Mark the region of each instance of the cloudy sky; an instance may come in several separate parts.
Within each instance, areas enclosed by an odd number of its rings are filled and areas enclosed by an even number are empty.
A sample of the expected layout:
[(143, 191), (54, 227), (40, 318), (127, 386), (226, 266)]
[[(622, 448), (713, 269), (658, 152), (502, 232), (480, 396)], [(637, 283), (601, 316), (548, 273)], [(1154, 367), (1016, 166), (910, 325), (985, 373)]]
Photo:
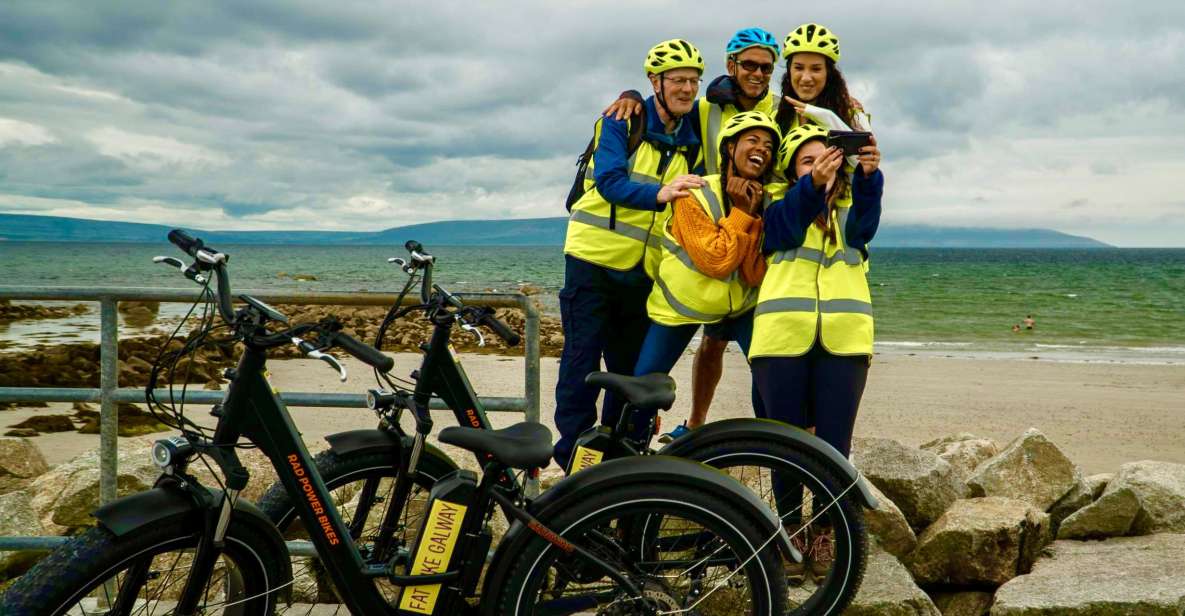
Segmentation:
[(736, 28), (760, 25), (779, 37), (806, 20), (821, 22), (839, 33), (849, 88), (868, 108), (886, 159), (885, 223), (1052, 228), (1126, 246), (1185, 246), (1185, 3), (1174, 1), (1096, 4), (1077, 2), (911, 2), (905, 10), (881, 1), (802, 2), (351, 2), (347, 1), (57, 2), (4, 0), (0, 7), (0, 211), (231, 229), (285, 228), (371, 230), (441, 219), (561, 216), (575, 156), (586, 144), (596, 114), (623, 89), (647, 87), (640, 64), (650, 44), (679, 35), (705, 51), (709, 78), (724, 71), (723, 45)]

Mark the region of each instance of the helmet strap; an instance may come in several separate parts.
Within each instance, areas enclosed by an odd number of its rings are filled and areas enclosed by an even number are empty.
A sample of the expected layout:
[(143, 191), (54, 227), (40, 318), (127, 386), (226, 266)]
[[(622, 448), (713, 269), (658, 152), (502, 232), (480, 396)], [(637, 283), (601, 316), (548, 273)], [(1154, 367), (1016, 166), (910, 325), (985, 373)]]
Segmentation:
[(665, 87), (664, 83), (665, 77), (665, 72), (658, 75), (659, 81), (659, 87), (655, 97), (668, 118), (672, 121), (677, 120), (679, 116), (673, 113), (665, 102)]

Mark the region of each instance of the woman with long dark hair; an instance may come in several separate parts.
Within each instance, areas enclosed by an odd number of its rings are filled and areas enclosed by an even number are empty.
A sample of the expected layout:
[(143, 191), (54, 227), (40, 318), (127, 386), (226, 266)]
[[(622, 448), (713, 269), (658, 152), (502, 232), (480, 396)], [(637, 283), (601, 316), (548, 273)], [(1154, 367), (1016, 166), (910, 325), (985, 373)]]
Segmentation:
[(827, 26), (809, 22), (793, 30), (785, 38), (782, 56), (786, 61), (786, 70), (781, 83), (782, 99), (774, 119), (784, 134), (805, 123), (816, 124), (832, 130), (868, 130), (870, 126), (869, 117), (850, 95), (844, 77), (837, 64), (840, 57), (839, 39)]

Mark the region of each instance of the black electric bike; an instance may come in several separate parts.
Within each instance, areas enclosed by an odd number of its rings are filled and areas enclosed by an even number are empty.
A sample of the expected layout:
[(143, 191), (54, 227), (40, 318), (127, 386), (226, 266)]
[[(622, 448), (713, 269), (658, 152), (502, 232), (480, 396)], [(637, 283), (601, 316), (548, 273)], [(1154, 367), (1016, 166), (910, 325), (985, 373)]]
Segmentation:
[[(588, 376), (589, 383), (614, 392), (627, 403), (617, 425), (594, 427), (579, 438), (566, 470), (578, 479), (585, 469), (612, 460), (653, 454), (685, 458), (725, 470), (761, 497), (780, 517), (794, 544), (783, 550), (791, 583), (788, 593), (789, 615), (838, 615), (851, 602), (863, 578), (868, 549), (863, 507), (876, 507), (876, 502), (852, 464), (834, 448), (806, 431), (772, 420), (741, 418), (710, 422), (656, 451), (650, 449), (651, 428), (644, 439), (631, 438), (627, 425), (639, 409), (670, 409), (675, 399), (673, 378), (659, 374), (637, 377), (597, 372)], [(457, 468), (456, 463), (436, 448), (423, 449), (416, 472), (408, 474), (407, 462), (415, 443), (399, 425), (397, 416), (372, 403), (381, 420), (377, 429), (345, 432), (326, 437), (331, 447), (315, 459), (321, 476), (351, 504), (346, 513), (371, 542), (384, 546), (393, 542), (410, 545), (419, 526), (428, 492), (436, 481)], [(491, 425), (458, 359), (447, 348), (455, 324), (471, 331), (489, 317), (489, 311), (469, 306), (431, 281), (436, 259), (415, 242), (407, 242), (410, 259), (390, 259), (408, 275), (400, 300), (419, 282), (421, 304), (404, 307), (397, 301), (382, 324), (375, 345), (379, 349), (388, 326), (399, 316), (422, 309), (435, 327), (419, 370), (413, 373), (417, 392), (437, 394), (453, 412), (459, 425), (490, 431)], [(307, 532), (297, 519), (295, 504), (284, 484), (275, 484), (261, 500), (260, 507), (290, 539), (304, 538)], [(816, 559), (803, 563), (803, 554), (822, 542), (830, 552), (830, 563)], [(784, 496), (792, 490), (803, 496), (801, 505), (788, 505)], [(507, 329), (493, 329), (509, 343), (517, 343), (517, 335)], [(317, 567), (315, 562), (303, 562), (296, 567)], [(382, 398), (382, 392), (373, 392), (371, 400)], [(399, 388), (388, 380), (392, 391)]]
[[(152, 378), (146, 398), (154, 410), (168, 409), (184, 435), (157, 441), (151, 454), (163, 472), (153, 489), (113, 501), (95, 511), (98, 524), (52, 552), (0, 596), (0, 614), (208, 615), (266, 616), (288, 608), (294, 613), (324, 613), (293, 598), (290, 557), (282, 536), (268, 517), (238, 495), (250, 480), (236, 449), (253, 443), (266, 454), (288, 493), (300, 495), (293, 508), (308, 533), (335, 598), (332, 614), (344, 609), (353, 614), (614, 614), (735, 613), (781, 615), (785, 608), (785, 582), (770, 510), (729, 478), (689, 461), (668, 457), (612, 462), (566, 479), (530, 504), (510, 481), (513, 469), (534, 469), (548, 463), (551, 453), (550, 431), (538, 424), (522, 423), (497, 431), (454, 426), (441, 431), (439, 439), (475, 453), (482, 462), (482, 474), (460, 470), (435, 478), (415, 543), (381, 546), (361, 535), (357, 524), (344, 516), (265, 372), (268, 350), (290, 344), (346, 373), (327, 349), (338, 348), (382, 372), (392, 368), (392, 359), (344, 334), (334, 318), (291, 327), (279, 312), (250, 296), (239, 296), (245, 307), (233, 309), (226, 255), (177, 230), (168, 238), (196, 260), (191, 266), (164, 258), (204, 285), (200, 303), (207, 301), (199, 332), (178, 351), (161, 353), (173, 366), (209, 338), (218, 314), (242, 349), (223, 402), (215, 406), (212, 432), (155, 398)], [(417, 427), (403, 477), (415, 475), (430, 427), (426, 389), (380, 396), (374, 405), (392, 411), (411, 410)], [(487, 521), (496, 503), (514, 521), (485, 570), (486, 553), (492, 541)], [(220, 490), (203, 486), (189, 467), (212, 459), (221, 470)], [(480, 606), (465, 601), (474, 595), (485, 571)], [(363, 491), (356, 499), (370, 505), (379, 499)]]

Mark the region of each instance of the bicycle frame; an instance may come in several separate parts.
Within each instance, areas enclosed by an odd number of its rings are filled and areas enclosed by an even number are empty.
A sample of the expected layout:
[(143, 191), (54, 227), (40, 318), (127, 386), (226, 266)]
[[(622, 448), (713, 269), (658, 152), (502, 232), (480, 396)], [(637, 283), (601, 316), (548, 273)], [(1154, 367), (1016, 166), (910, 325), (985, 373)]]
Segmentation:
[(266, 377), (266, 356), (263, 350), (247, 346), (244, 351), (227, 392), (213, 440), (214, 445), (221, 448), (231, 465), (238, 465), (233, 447), (242, 437), (257, 445), (270, 460), (281, 482), (294, 498), (294, 504), (344, 604), (353, 614), (377, 614), (392, 613), (387, 603), (368, 578), (386, 576), (386, 568), (371, 568), (365, 565), (355, 544), (349, 540), (350, 530), (344, 523), (286, 407)]

